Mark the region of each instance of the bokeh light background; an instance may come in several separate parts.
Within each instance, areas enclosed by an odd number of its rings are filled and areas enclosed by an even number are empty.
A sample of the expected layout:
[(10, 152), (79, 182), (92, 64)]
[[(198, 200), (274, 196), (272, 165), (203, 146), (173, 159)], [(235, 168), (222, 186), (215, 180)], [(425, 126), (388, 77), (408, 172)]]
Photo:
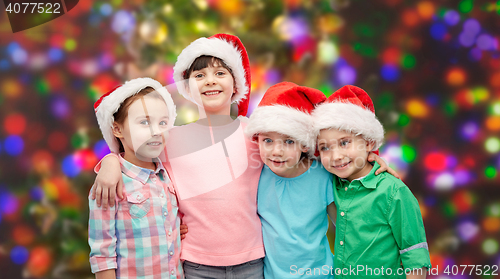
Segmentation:
[[(286, 1), (239, 0), (113, 1), (82, 1), (69, 13), (46, 24), (13, 35), (4, 9), (0, 14), (0, 266), (3, 278), (92, 278), (88, 262), (87, 229), (87, 195), (95, 176), (91, 167), (108, 152), (97, 125), (92, 104), (99, 96), (123, 81), (135, 77), (150, 76), (165, 84), (172, 84), (172, 68), (180, 51), (196, 38), (222, 32), (238, 35), (248, 50), (252, 72), (251, 112), (267, 88), (284, 80), (321, 89), (327, 96), (344, 84), (353, 84), (364, 88), (374, 100), (376, 112), (386, 129), (386, 143), (380, 152), (403, 177), (419, 201), (424, 219), (433, 266), (439, 265), (442, 279), (445, 266), (455, 264), (500, 265), (500, 19), (500, 1), (449, 0), (429, 1), (384, 0), (370, 1), (340, 0)], [(198, 112), (177, 94), (173, 96), (178, 108), (178, 125), (193, 121)], [(493, 278), (493, 276), (471, 276), (468, 274), (451, 278)]]

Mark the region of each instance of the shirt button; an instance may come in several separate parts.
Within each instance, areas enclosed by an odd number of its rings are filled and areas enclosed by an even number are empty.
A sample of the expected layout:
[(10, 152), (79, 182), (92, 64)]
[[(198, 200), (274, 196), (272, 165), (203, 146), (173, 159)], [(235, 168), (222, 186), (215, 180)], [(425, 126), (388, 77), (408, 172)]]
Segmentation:
[(344, 216), (346, 214), (343, 212), (341, 212), (341, 216)]
[(174, 271), (173, 269), (171, 272), (171, 273), (173, 276), (175, 272)]
[(170, 230), (168, 233), (169, 237), (171, 234)]
[(174, 254), (171, 250), (170, 255), (172, 256)]
[(169, 215), (168, 214), (168, 212), (166, 211), (162, 214), (165, 216)]
[(137, 200), (141, 200), (141, 196), (139, 195), (137, 195)]
[(161, 196), (159, 197), (164, 198), (164, 195), (162, 194), (159, 195)]
[(348, 189), (348, 187), (345, 187), (345, 191), (349, 190)]
[(340, 241), (340, 245), (343, 246), (344, 242), (342, 241)]

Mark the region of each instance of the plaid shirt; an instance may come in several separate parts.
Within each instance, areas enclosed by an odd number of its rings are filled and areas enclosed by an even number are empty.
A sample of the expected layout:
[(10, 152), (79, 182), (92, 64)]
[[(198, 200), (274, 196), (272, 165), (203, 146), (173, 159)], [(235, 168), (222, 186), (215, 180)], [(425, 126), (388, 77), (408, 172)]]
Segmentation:
[(165, 278), (184, 278), (180, 257), (180, 219), (178, 215), (178, 207), (174, 189), (162, 164), (158, 163), (155, 171), (138, 167), (125, 160), (120, 156), (120, 161), (124, 186), (125, 199), (116, 202), (115, 206), (107, 210), (97, 207), (95, 200), (89, 199), (89, 244), (91, 249), (90, 256), (91, 269), (93, 273), (110, 269), (116, 269), (116, 278), (142, 278), (146, 279)]

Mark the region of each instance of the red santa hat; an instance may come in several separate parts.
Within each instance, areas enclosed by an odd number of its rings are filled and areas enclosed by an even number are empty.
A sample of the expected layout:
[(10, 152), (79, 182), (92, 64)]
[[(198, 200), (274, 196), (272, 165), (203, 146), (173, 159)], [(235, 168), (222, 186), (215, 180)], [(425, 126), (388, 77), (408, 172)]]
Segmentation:
[(119, 153), (119, 143), (113, 133), (114, 114), (116, 113), (126, 99), (136, 94), (146, 87), (151, 87), (162, 96), (167, 106), (169, 119), (166, 128), (171, 129), (174, 124), (176, 116), (176, 108), (169, 92), (156, 80), (149, 78), (138, 78), (128, 81), (124, 84), (115, 88), (102, 96), (95, 102), (94, 107), (98, 123), (104, 138), (110, 149), (114, 153)]
[(376, 143), (373, 150), (377, 150), (383, 143), (384, 137), (384, 130), (382, 125), (376, 117), (373, 103), (371, 99), (365, 91), (358, 87), (350, 85), (346, 85), (335, 92), (322, 104), (317, 107), (312, 114), (314, 121), (314, 132), (317, 136), (320, 130), (333, 128), (352, 133), (356, 135), (361, 135), (365, 140)]
[(267, 132), (275, 132), (295, 138), (303, 145), (309, 148), (308, 154), (312, 157), (315, 150), (315, 142), (312, 131), (312, 127), (313, 121), (310, 115), (316, 105), (326, 100), (325, 95), (320, 91), (316, 89), (303, 86), (299, 86), (290, 82), (281, 82), (271, 87), (267, 90), (258, 106), (250, 116), (248, 125), (245, 129), (246, 136), (253, 139), (260, 133)]
[[(236, 90), (232, 98), (232, 102), (238, 103), (238, 115), (246, 116), (248, 108), (251, 85), (251, 79), (249, 59), (245, 48), (237, 36), (226, 34), (217, 34), (207, 38), (200, 38), (194, 41), (181, 52), (173, 69), (175, 83), (184, 80), (184, 74), (190, 67), (196, 58), (204, 55), (216, 57), (222, 60), (232, 71), (235, 83), (234, 86)], [(179, 93), (190, 101), (195, 102), (186, 90), (185, 86), (178, 86)]]

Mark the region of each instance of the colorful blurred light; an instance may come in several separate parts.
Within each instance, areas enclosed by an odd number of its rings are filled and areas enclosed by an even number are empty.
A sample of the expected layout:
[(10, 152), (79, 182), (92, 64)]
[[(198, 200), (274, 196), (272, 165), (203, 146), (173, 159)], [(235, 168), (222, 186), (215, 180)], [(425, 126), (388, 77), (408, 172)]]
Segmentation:
[(28, 54), (25, 50), (21, 48), (18, 48), (14, 50), (11, 55), (12, 62), (17, 65), (21, 65), (26, 63), (28, 59)]
[(29, 254), (28, 250), (25, 247), (21, 246), (16, 246), (11, 249), (10, 256), (13, 263), (20, 265), (24, 264), (28, 260)]
[(33, 230), (29, 227), (25, 225), (17, 225), (12, 231), (12, 238), (16, 244), (25, 246), (29, 245), (33, 242), (35, 238), (35, 234)]
[(409, 27), (415, 27), (419, 22), (419, 17), (418, 12), (412, 9), (405, 9), (401, 14), (401, 19), (404, 24)]
[(5, 152), (10, 155), (12, 156), (16, 156), (22, 153), (22, 152), (24, 148), (24, 142), (22, 138), (13, 134), (5, 139), (4, 144)]
[(18, 210), (19, 204), (17, 197), (10, 193), (6, 192), (0, 192), (0, 213), (9, 215), (14, 213)]
[(318, 59), (321, 63), (325, 64), (330, 65), (334, 63), (338, 60), (339, 54), (338, 50), (334, 43), (330, 41), (321, 41), (318, 45)]
[(381, 75), (383, 79), (390, 82), (394, 82), (398, 80), (400, 76), (400, 72), (397, 66), (388, 64), (385, 65), (381, 67)]
[(51, 111), (54, 116), (61, 119), (67, 117), (70, 113), (71, 109), (70, 105), (68, 101), (65, 96), (60, 95), (56, 95), (58, 96), (53, 96), (51, 99)]
[(455, 179), (453, 175), (449, 173), (443, 173), (439, 175), (438, 175), (435, 180), (434, 182), (434, 186), (436, 190), (444, 191), (451, 190), (455, 185)]
[(4, 121), (4, 128), (7, 133), (11, 135), (21, 135), (24, 131), (26, 127), (26, 119), (24, 115), (17, 113), (8, 114)]
[(62, 170), (65, 175), (71, 178), (75, 177), (81, 172), (82, 168), (79, 164), (78, 160), (77, 159), (74, 155), (70, 155), (66, 157), (65, 157), (62, 162)]
[(473, 8), (474, 0), (462, 0), (459, 4), (459, 11), (463, 13), (467, 13), (471, 12)]
[(112, 20), (111, 27), (113, 31), (120, 34), (128, 32), (133, 30), (135, 26), (136, 23), (135, 18), (131, 12), (123, 10), (119, 10), (121, 11), (116, 12)]
[(466, 80), (467, 76), (466, 72), (461, 68), (455, 67), (449, 70), (446, 75), (446, 80), (448, 84), (454, 86), (458, 86), (463, 85), (463, 84)]
[(384, 64), (388, 64), (395, 65), (399, 63), (399, 62), (402, 58), (402, 54), (400, 49), (396, 47), (388, 47), (382, 54), (382, 60)]
[(104, 16), (108, 16), (112, 14), (113, 10), (112, 6), (110, 4), (106, 3), (105, 3), (101, 5), (100, 9), (99, 9), (101, 14)]
[(417, 10), (421, 18), (426, 19), (426, 20), (431, 19), (435, 12), (435, 8), (436, 9), (433, 2), (429, 1), (420, 1), (417, 5)]
[(444, 19), (445, 21), (448, 25), (453, 26), (459, 23), (460, 19), (460, 15), (457, 11), (453, 10), (449, 10), (445, 12)]
[(491, 116), (486, 119), (486, 128), (491, 131), (496, 132), (496, 131), (500, 131), (500, 116)]
[(82, 131), (80, 131), (76, 133), (71, 137), (71, 146), (75, 148), (76, 149), (84, 148), (88, 147), (89, 143), (89, 139), (88, 135), (84, 132)]
[(22, 85), (17, 80), (10, 78), (2, 82), (0, 89), (4, 96), (9, 97), (18, 97), (21, 95), (22, 91)]
[(483, 221), (483, 226), (484, 230), (490, 233), (496, 233), (500, 231), (500, 218), (496, 217), (486, 217)]
[(400, 63), (403, 68), (407, 70), (412, 69), (414, 68), (416, 64), (416, 60), (415, 56), (414, 56), (410, 54), (404, 54), (401, 59), (401, 63)]
[(468, 191), (463, 190), (455, 193), (452, 198), (453, 203), (459, 214), (464, 214), (470, 211), (474, 204), (475, 204), (476, 200), (475, 196), (470, 192)]
[(488, 216), (500, 218), (500, 202), (496, 202), (490, 205), (486, 208), (486, 213)]
[(41, 201), (43, 199), (44, 195), (43, 189), (42, 188), (38, 186), (34, 186), (30, 191), (30, 196), (32, 200), (37, 201)]
[(48, 54), (48, 58), (53, 62), (58, 62), (62, 60), (64, 56), (64, 52), (61, 49), (56, 47), (53, 47), (49, 49)]
[(357, 76), (355, 68), (347, 64), (340, 66), (337, 69), (335, 74), (337, 82), (340, 83), (337, 85), (341, 86), (349, 84), (354, 84), (356, 80), (356, 76)]
[(433, 171), (442, 171), (446, 168), (447, 158), (443, 153), (437, 152), (431, 152), (424, 157), (424, 164), (427, 169)]
[(479, 233), (480, 229), (478, 225), (470, 221), (464, 221), (457, 226), (458, 235), (463, 241), (468, 242), (471, 240)]
[(490, 153), (498, 153), (500, 150), (500, 140), (496, 137), (489, 137), (485, 142), (485, 149)]
[(420, 118), (424, 118), (428, 116), (429, 112), (427, 105), (423, 102), (419, 100), (411, 100), (407, 103), (406, 108), (408, 113), (411, 117)]
[(406, 114), (403, 113), (399, 115), (398, 121), (398, 125), (402, 127), (403, 127), (407, 126), (410, 122), (411, 121), (410, 117)]
[(432, 37), (433, 38), (437, 40), (443, 40), (445, 37), (447, 33), (447, 29), (446, 25), (440, 22), (437, 22), (433, 24), (430, 29), (430, 33)]
[(491, 166), (490, 166), (485, 169), (485, 176), (490, 179), (492, 179), (496, 177), (497, 175), (497, 171), (495, 167)]
[(495, 39), (490, 35), (486, 34), (481, 34), (483, 35), (479, 35), (476, 41), (477, 47), (482, 50), (490, 50), (494, 48), (495, 43)]
[(74, 155), (76, 162), (82, 169), (82, 170), (89, 171), (87, 170), (92, 170), (96, 164), (97, 164), (98, 160), (96, 156), (93, 152), (93, 151), (88, 149), (84, 149), (76, 152)]
[(106, 155), (110, 153), (109, 147), (104, 139), (97, 141), (94, 146), (93, 150), (95, 154), (99, 160), (103, 158)]
[(467, 121), (462, 127), (460, 131), (464, 139), (471, 140), (475, 138), (478, 134), (480, 130), (478, 124), (472, 121)]
[(39, 246), (32, 249), (26, 266), (27, 270), (31, 273), (32, 276), (37, 277), (43, 277), (48, 271), (52, 267), (53, 256), (49, 249), (43, 246)]
[(462, 45), (462, 46), (466, 47), (470, 47), (474, 45), (475, 40), (476, 36), (475, 34), (467, 33), (464, 32), (459, 35), (459, 40)]
[(416, 158), (417, 154), (416, 149), (408, 145), (403, 145), (401, 146), (402, 152), (402, 157), (404, 161), (408, 163), (412, 163)]
[(489, 255), (493, 255), (497, 253), (499, 249), (499, 245), (497, 240), (495, 239), (489, 238), (484, 241), (482, 245), (482, 248), (485, 254)]
[(481, 60), (482, 56), (482, 52), (480, 48), (474, 47), (475, 48), (471, 48), (469, 52), (469, 58), (473, 61), (477, 61)]
[(500, 101), (497, 101), (491, 104), (489, 109), (489, 113), (492, 115), (500, 116)]
[(8, 60), (4, 59), (1, 59), (0, 62), (0, 70), (4, 71), (10, 69), (10, 65), (11, 66)]
[(37, 173), (42, 174), (50, 173), (53, 168), (54, 163), (54, 159), (52, 154), (49, 152), (45, 150), (37, 150), (33, 155), (31, 160), (32, 162), (33, 167)]

